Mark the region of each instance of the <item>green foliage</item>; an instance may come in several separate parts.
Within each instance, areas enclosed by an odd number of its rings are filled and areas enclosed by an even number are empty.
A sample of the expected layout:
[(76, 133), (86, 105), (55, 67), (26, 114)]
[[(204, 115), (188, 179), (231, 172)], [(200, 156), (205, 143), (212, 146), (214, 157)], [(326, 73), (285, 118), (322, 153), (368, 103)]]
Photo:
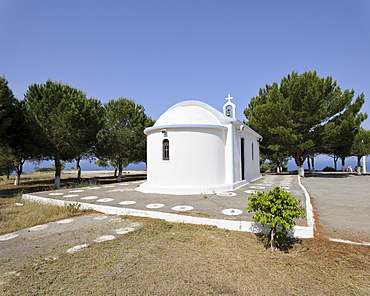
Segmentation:
[(343, 159), (351, 155), (352, 146), (354, 142), (356, 136), (360, 129), (360, 125), (367, 117), (367, 113), (359, 113), (365, 101), (362, 93), (351, 106), (349, 106), (343, 113), (329, 121), (326, 128), (327, 131), (325, 135), (322, 140), (321, 147), (320, 151), (333, 156), (334, 160), (341, 158)]
[(102, 124), (103, 110), (100, 101), (96, 99), (87, 99), (83, 92), (70, 86), (48, 80), (45, 84), (34, 84), (29, 87), (25, 96), (25, 102), (28, 113), (33, 123), (34, 128), (38, 133), (42, 139), (42, 147), (40, 148), (44, 159), (54, 159), (56, 171), (54, 187), (59, 188), (59, 182), (61, 167), (60, 161), (70, 161), (80, 156), (88, 151), (95, 142), (95, 137)]
[(321, 171), (326, 172), (335, 172), (336, 171), (335, 168), (334, 168), (327, 166)]
[(110, 165), (108, 161), (107, 160), (99, 159), (95, 161), (94, 164), (98, 165), (100, 167), (106, 168)]
[(351, 155), (355, 156), (360, 157), (370, 154), (370, 130), (366, 130), (362, 128), (361, 128), (355, 138), (353, 146), (352, 145)]
[(34, 167), (34, 171), (37, 172), (51, 172), (55, 170), (55, 168), (45, 168), (37, 167), (38, 166)]
[(9, 176), (14, 170), (14, 164), (13, 159), (10, 148), (9, 147), (4, 145), (2, 147), (0, 144), (0, 175), (6, 175), (9, 180)]
[[(55, 164), (51, 164), (53, 165), (50, 167), (43, 168), (35, 166), (34, 169), (35, 172), (51, 172), (55, 171)], [(61, 162), (61, 170), (64, 170), (66, 166), (66, 162)]]
[(99, 158), (106, 159), (115, 164), (119, 171), (118, 180), (120, 182), (122, 168), (133, 162), (146, 161), (146, 135), (143, 133), (145, 128), (152, 125), (153, 123), (152, 119), (145, 114), (145, 110), (143, 106), (137, 104), (132, 100), (120, 98), (117, 100), (110, 100), (105, 106), (105, 115), (103, 128), (99, 132), (97, 136), (98, 141), (95, 149), (96, 154)]
[[(335, 127), (335, 123), (340, 121), (339, 117), (343, 122), (346, 117), (355, 117), (362, 105), (363, 93), (359, 96), (353, 105), (354, 90), (346, 90), (342, 92), (333, 77), (319, 78), (316, 72), (306, 72), (300, 75), (296, 71), (281, 80), (280, 84), (267, 85), (259, 90), (259, 95), (251, 99), (248, 107), (244, 111), (248, 125), (264, 137), (260, 147), (265, 154), (270, 155), (278, 153), (284, 157), (289, 156), (293, 157), (299, 169), (303, 175), (303, 164), (308, 155), (320, 152), (324, 138)], [(348, 130), (352, 130), (360, 120), (355, 120), (346, 126), (342, 125), (343, 133)]]
[(287, 170), (288, 160), (288, 158), (284, 157), (283, 156), (276, 153), (272, 154), (273, 155), (268, 156), (263, 153), (261, 153), (260, 163), (260, 170), (261, 172), (272, 171), (277, 172), (279, 173)]
[(270, 230), (269, 234), (265, 236), (265, 237), (268, 246), (269, 244), (273, 250), (277, 247), (281, 247), (288, 243), (288, 230), (292, 230), (295, 224), (294, 218), (305, 218), (305, 208), (300, 205), (300, 201), (293, 197), (290, 193), (287, 192), (282, 188), (276, 185), (273, 189), (266, 193), (259, 191), (247, 198), (250, 200), (246, 209), (249, 212), (254, 212), (253, 218), (255, 222), (260, 223), (264, 226), (269, 224)]
[(361, 165), (360, 161), (361, 157), (370, 154), (370, 130), (366, 130), (362, 128), (361, 128), (355, 137), (353, 145), (352, 144), (351, 155), (358, 157), (357, 158), (357, 166), (360, 167)]
[[(23, 103), (14, 98), (12, 91), (8, 86), (8, 82), (2, 76), (0, 79), (0, 145), (2, 148), (3, 159), (0, 164), (5, 170), (9, 172), (9, 163), (12, 162), (12, 166), (16, 173), (15, 185), (19, 185), (20, 180), (20, 176), (22, 172), (23, 165), (26, 160), (38, 159), (37, 139), (35, 140), (37, 133), (33, 132), (32, 125), (28, 120), (27, 112)], [(2, 164), (6, 158), (6, 168)]]
[(260, 165), (260, 170), (261, 172), (272, 171), (274, 167), (277, 167), (271, 162), (264, 162), (264, 163)]
[(0, 145), (6, 143), (7, 137), (9, 133), (13, 123), (14, 111), (15, 111), (14, 107), (16, 100), (14, 97), (12, 90), (8, 87), (8, 81), (4, 77), (0, 77)]
[(70, 216), (72, 216), (81, 211), (81, 204), (77, 203), (68, 203), (70, 204), (66, 205), (66, 209)]
[[(62, 161), (60, 163), (60, 169), (63, 170), (64, 170), (66, 166), (66, 162)], [(56, 170), (55, 165), (56, 164), (52, 164), (51, 171), (55, 171)]]

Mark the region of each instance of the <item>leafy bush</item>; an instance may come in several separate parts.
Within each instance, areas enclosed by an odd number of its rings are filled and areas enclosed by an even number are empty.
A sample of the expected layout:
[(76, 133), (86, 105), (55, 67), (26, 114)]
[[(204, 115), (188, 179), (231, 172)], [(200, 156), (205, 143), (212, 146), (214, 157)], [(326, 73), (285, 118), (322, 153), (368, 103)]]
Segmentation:
[[(35, 168), (34, 166), (34, 171), (37, 172), (54, 172), (55, 170), (55, 163), (54, 165), (53, 163), (51, 168), (41, 168), (36, 166)], [(64, 170), (66, 166), (66, 163), (65, 162), (61, 162), (61, 170)]]
[(55, 170), (52, 168), (45, 168), (37, 167), (38, 166), (34, 167), (34, 171), (37, 172), (51, 172)]
[(327, 166), (321, 171), (326, 172), (335, 172), (336, 170), (334, 168)]
[(284, 190), (284, 189), (276, 185), (273, 189), (266, 193), (259, 191), (247, 198), (250, 200), (246, 209), (249, 212), (254, 212), (253, 218), (255, 222), (260, 223), (264, 226), (269, 223), (270, 230), (268, 234), (262, 235), (266, 242), (266, 247), (270, 246), (272, 250), (286, 246), (288, 243), (288, 230), (292, 230), (295, 224), (293, 220), (295, 218), (305, 218), (305, 208), (299, 205), (300, 201)]

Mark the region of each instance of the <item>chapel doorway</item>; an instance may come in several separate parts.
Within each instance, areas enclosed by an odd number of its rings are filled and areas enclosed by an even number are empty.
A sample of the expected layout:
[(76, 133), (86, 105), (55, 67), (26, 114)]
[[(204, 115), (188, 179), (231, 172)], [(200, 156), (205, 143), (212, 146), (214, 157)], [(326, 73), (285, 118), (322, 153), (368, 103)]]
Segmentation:
[(244, 180), (245, 180), (245, 139), (243, 138), (241, 138), (241, 179)]

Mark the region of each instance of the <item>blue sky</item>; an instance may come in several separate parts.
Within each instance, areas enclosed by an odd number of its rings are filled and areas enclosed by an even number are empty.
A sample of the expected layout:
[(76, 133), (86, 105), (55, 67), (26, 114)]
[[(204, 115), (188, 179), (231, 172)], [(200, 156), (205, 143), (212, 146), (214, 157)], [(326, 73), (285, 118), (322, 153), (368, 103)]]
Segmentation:
[[(35, 83), (44, 83), (48, 78), (79, 88), (90, 97), (98, 98), (103, 102), (120, 97), (130, 98), (143, 105), (148, 115), (156, 119), (171, 106), (183, 100), (201, 100), (220, 110), (225, 102), (224, 98), (230, 93), (237, 107), (238, 118), (244, 120), (243, 111), (251, 100), (266, 83), (278, 82), (293, 70), (299, 73), (316, 70), (321, 77), (332, 76), (343, 89), (354, 89), (357, 94), (364, 92), (366, 101), (363, 111), (370, 113), (370, 60), (370, 2), (366, 0), (286, 1), (220, 1), (216, 0), (176, 1), (144, 1), (140, 0), (124, 1), (100, 1), (0, 0), (0, 75), (4, 75), (17, 98), (22, 99), (29, 85)], [(370, 118), (362, 125), (370, 130)]]

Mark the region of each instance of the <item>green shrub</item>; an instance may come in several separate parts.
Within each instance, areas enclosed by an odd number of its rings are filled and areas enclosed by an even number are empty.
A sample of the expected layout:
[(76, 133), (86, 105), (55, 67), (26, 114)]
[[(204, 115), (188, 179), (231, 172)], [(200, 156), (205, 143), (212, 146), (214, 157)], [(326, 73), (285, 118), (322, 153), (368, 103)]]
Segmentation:
[(266, 242), (266, 246), (270, 246), (272, 250), (286, 246), (289, 242), (288, 237), (288, 231), (293, 229), (295, 223), (292, 219), (297, 218), (305, 218), (305, 208), (300, 205), (300, 200), (293, 197), (290, 193), (287, 192), (282, 188), (276, 185), (273, 189), (266, 193), (259, 191), (247, 198), (250, 200), (246, 209), (249, 212), (254, 212), (253, 218), (255, 222), (260, 223), (264, 226), (269, 223), (270, 230), (268, 234), (262, 235)]
[(327, 166), (321, 171), (326, 172), (335, 172), (336, 170), (334, 168)]

